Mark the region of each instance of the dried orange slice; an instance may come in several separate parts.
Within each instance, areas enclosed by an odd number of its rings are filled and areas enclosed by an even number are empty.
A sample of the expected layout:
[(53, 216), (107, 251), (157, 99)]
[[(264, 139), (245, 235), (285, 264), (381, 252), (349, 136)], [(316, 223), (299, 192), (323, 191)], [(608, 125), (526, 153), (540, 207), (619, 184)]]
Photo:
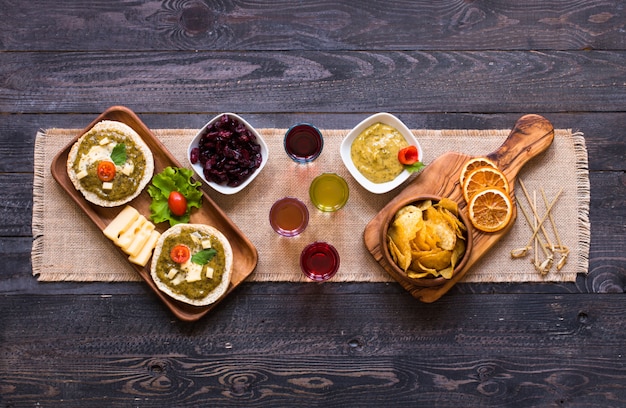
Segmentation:
[(496, 232), (506, 227), (511, 220), (513, 211), (513, 205), (509, 194), (497, 188), (487, 188), (473, 195), (468, 205), (468, 214), (471, 222), (475, 228), (485, 232)]
[(460, 176), (460, 186), (463, 186), (465, 179), (470, 172), (476, 169), (484, 167), (489, 167), (497, 169), (497, 165), (492, 161), (487, 158), (483, 157), (476, 157), (467, 161), (461, 171)]
[(469, 203), (473, 195), (482, 190), (489, 188), (498, 188), (509, 194), (509, 184), (505, 175), (499, 169), (488, 167), (481, 167), (483, 168), (478, 168), (470, 172), (466, 177), (462, 188), (465, 200)]

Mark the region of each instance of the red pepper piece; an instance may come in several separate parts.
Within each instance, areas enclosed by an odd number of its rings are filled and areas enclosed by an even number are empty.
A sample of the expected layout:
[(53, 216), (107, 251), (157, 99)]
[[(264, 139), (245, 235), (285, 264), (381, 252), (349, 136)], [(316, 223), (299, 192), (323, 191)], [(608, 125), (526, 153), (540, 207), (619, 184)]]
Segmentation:
[(415, 163), (419, 160), (417, 147), (412, 145), (401, 149), (398, 153), (398, 159), (402, 165), (411, 165)]

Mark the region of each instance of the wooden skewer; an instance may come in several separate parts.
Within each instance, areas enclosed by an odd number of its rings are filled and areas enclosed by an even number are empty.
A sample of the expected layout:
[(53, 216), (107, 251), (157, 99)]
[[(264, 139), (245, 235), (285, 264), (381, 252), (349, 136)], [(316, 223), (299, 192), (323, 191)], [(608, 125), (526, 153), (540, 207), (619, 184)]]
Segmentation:
[[(525, 247), (521, 248), (511, 251), (511, 256), (514, 258), (520, 258), (526, 256), (527, 253), (531, 246), (536, 235), (536, 231), (533, 227), (533, 222), (524, 207), (519, 202), (519, 206), (523, 214), (533, 233), (529, 241)], [(547, 255), (544, 244), (540, 241), (542, 248), (544, 248), (544, 254), (545, 252), (547, 257)]]
[[(559, 250), (561, 257), (557, 263), (557, 271), (559, 271), (563, 268), (567, 261), (567, 258), (569, 254), (569, 248), (563, 246), (560, 236), (557, 229), (556, 224), (553, 217), (551, 213), (549, 215), (549, 219), (551, 223), (557, 242)], [(541, 191), (544, 203), (547, 207), (548, 201), (545, 192), (542, 187)]]
[[(543, 223), (549, 214), (552, 208), (556, 202), (563, 190), (562, 188), (550, 204), (547, 209), (546, 213), (541, 219), (538, 224), (539, 225), (543, 224)], [(529, 242), (526, 247), (530, 247), (537, 234), (540, 229), (538, 226), (537, 228), (533, 228), (533, 232)], [(532, 201), (528, 195), (527, 197), (531, 207), (533, 206)], [(527, 214), (525, 214), (530, 225), (534, 224), (530, 220)], [(535, 210), (535, 217), (538, 218), (538, 216)], [(524, 209), (523, 208), (520, 204), (520, 208)]]
[[(543, 274), (543, 272), (540, 267), (538, 260), (538, 253), (537, 249), (538, 245), (538, 234), (534, 233), (533, 232), (534, 240), (534, 264), (535, 268), (539, 273)], [(534, 227), (535, 231), (538, 231), (538, 217), (536, 211), (533, 211), (534, 215)], [(535, 192), (533, 196), (533, 201), (531, 204), (531, 209), (534, 209), (536, 205), (536, 197)]]
[[(543, 225), (543, 221), (545, 220), (545, 217), (544, 217), (539, 227), (540, 227), (543, 234), (550, 247), (551, 251), (554, 251), (554, 246), (550, 240), (548, 235)], [(528, 201), (530, 202), (530, 198), (527, 191), (525, 186), (522, 180), (520, 179), (519, 181), (523, 191)], [(531, 205), (531, 210), (532, 210), (535, 217), (539, 218), (536, 205), (536, 201), (534, 206)], [(550, 211), (549, 209), (547, 213), (549, 217), (550, 215), (551, 217)], [(547, 202), (546, 204), (545, 202), (546, 207), (548, 206)]]

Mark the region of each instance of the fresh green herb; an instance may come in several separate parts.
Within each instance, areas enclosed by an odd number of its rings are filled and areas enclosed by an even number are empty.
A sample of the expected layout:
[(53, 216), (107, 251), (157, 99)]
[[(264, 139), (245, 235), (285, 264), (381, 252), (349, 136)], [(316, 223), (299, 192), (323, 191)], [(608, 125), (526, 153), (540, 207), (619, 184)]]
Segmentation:
[[(153, 222), (157, 223), (169, 221), (171, 227), (180, 223), (188, 223), (190, 219), (190, 211), (192, 207), (200, 208), (202, 200), (202, 193), (199, 188), (202, 183), (192, 180), (193, 171), (185, 168), (167, 167), (160, 173), (154, 176), (152, 180), (152, 184), (148, 187), (148, 192), (152, 199), (150, 206), (151, 213), (150, 218)], [(169, 196), (172, 191), (177, 191), (186, 197), (188, 210), (183, 216), (176, 216), (170, 212), (168, 201)]]
[(421, 162), (418, 161), (410, 165), (404, 165), (404, 168), (410, 173), (418, 172), (419, 171), (425, 167), (425, 165)]
[(196, 264), (201, 265), (203, 265), (209, 262), (217, 253), (217, 252), (214, 248), (210, 248), (208, 249), (204, 249), (196, 253), (191, 257), (191, 261)]
[(113, 163), (117, 165), (121, 165), (125, 163), (127, 159), (126, 148), (125, 144), (123, 143), (119, 143), (114, 146), (110, 156)]

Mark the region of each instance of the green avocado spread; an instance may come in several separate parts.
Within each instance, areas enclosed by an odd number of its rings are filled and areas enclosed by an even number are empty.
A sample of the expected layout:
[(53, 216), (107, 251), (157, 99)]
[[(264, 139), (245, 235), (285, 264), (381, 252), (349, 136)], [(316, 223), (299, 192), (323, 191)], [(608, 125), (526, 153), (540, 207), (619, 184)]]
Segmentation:
[[(225, 256), (223, 247), (220, 241), (214, 236), (198, 230), (184, 230), (179, 234), (171, 235), (165, 238), (161, 252), (156, 264), (156, 272), (159, 279), (169, 287), (172, 291), (194, 300), (200, 300), (219, 285), (225, 271)], [(179, 244), (186, 245), (190, 250), (191, 256), (207, 248), (202, 243), (210, 240), (210, 248), (215, 249), (216, 253), (205, 265), (196, 265), (191, 259), (182, 264), (175, 263), (170, 257), (170, 253), (173, 247)], [(201, 268), (200, 280), (188, 281), (192, 269)]]
[[(120, 133), (113, 131), (92, 130), (86, 134), (80, 143), (77, 156), (72, 166), (75, 173), (80, 174), (84, 169), (87, 174), (78, 180), (83, 189), (95, 194), (100, 198), (107, 201), (118, 201), (135, 193), (143, 177), (146, 167), (146, 159), (143, 153), (131, 139)], [(122, 164), (116, 164), (116, 170), (115, 177), (111, 180), (112, 188), (103, 190), (103, 183), (98, 177), (97, 172), (98, 164), (103, 160), (111, 160), (106, 154), (111, 152), (116, 144), (125, 144), (126, 162)], [(105, 144), (100, 142), (105, 139)]]

